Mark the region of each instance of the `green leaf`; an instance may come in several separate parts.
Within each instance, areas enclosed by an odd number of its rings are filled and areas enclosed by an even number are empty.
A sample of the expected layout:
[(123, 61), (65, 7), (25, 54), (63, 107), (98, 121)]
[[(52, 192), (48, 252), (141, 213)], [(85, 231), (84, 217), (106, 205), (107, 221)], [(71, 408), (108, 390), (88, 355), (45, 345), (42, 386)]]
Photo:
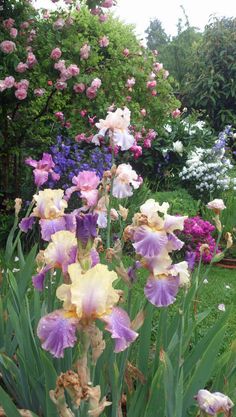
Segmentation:
[(214, 368), (215, 360), (219, 351), (220, 347), (225, 331), (225, 323), (228, 317), (230, 309), (228, 311), (218, 322), (214, 327), (214, 334), (204, 350), (200, 349), (201, 357), (200, 355), (199, 359), (196, 364), (196, 367), (185, 389), (185, 393), (183, 403), (183, 415), (185, 415), (187, 409), (193, 402), (194, 395), (196, 395), (199, 389), (203, 388), (211, 375), (211, 373)]
[(50, 417), (58, 417), (57, 409), (56, 408), (49, 396), (49, 391), (53, 389), (55, 389), (56, 385), (57, 374), (54, 367), (52, 363), (47, 356), (42, 350), (41, 352), (41, 359), (43, 367), (44, 374), (45, 380), (45, 390), (46, 396), (45, 400), (47, 412), (47, 416)]
[(4, 410), (7, 416), (12, 417), (22, 417), (15, 405), (9, 396), (3, 389), (0, 385), (0, 403)]

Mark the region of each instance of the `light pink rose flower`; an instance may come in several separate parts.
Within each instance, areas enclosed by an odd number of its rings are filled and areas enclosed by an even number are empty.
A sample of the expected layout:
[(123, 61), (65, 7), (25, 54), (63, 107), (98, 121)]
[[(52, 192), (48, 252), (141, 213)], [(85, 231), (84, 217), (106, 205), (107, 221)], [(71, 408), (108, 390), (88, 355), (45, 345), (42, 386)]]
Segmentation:
[(86, 92), (86, 96), (91, 100), (95, 98), (97, 94), (97, 89), (93, 87), (92, 88), (91, 86), (87, 88)]
[(153, 67), (156, 72), (158, 72), (163, 69), (163, 64), (158, 62), (157, 62), (153, 64)]
[(15, 28), (11, 28), (10, 31), (10, 35), (12, 38), (16, 38), (18, 34), (18, 30)]
[(101, 80), (98, 78), (96, 78), (92, 81), (91, 86), (92, 88), (99, 89), (101, 86)]
[(81, 110), (80, 113), (81, 116), (84, 117), (87, 115), (87, 110)]
[(156, 90), (152, 90), (151, 93), (152, 96), (156, 96), (157, 95), (157, 91)]
[(34, 91), (34, 95), (37, 97), (42, 97), (45, 93), (46, 90), (43, 88), (36, 88)]
[(33, 67), (37, 62), (37, 60), (35, 56), (32, 52), (29, 52), (27, 57), (26, 64), (27, 64), (29, 68), (33, 68)]
[(27, 90), (22, 88), (21, 89), (17, 89), (15, 92), (15, 94), (16, 98), (20, 100), (24, 100), (27, 96)]
[(101, 9), (99, 8), (94, 8), (90, 10), (90, 13), (93, 15), (99, 15), (101, 13)]
[(130, 53), (130, 52), (128, 48), (125, 48), (123, 51), (123, 55), (126, 57), (128, 57)]
[(173, 118), (176, 118), (180, 116), (181, 115), (181, 111), (179, 109), (175, 109), (174, 112), (173, 110), (171, 114)]
[(130, 77), (132, 78), (128, 78), (126, 82), (126, 87), (132, 90), (132, 87), (135, 85), (136, 81), (134, 77)]
[(106, 36), (104, 36), (100, 38), (99, 41), (99, 46), (102, 47), (107, 47), (109, 44), (109, 38)]
[(169, 71), (167, 70), (165, 70), (163, 76), (164, 79), (167, 79), (169, 75)]
[(29, 22), (25, 21), (21, 23), (20, 28), (23, 29), (28, 29), (29, 27)]
[(57, 119), (61, 121), (65, 120), (64, 119), (64, 115), (63, 112), (55, 112), (54, 114)]
[(67, 69), (68, 73), (72, 76), (77, 76), (79, 74), (80, 70), (76, 64), (71, 64)]
[(85, 59), (85, 60), (89, 58), (90, 51), (91, 47), (86, 43), (81, 47), (80, 52), (80, 57), (81, 59)]
[(18, 89), (23, 89), (27, 90), (29, 86), (29, 81), (25, 79), (20, 80), (19, 82), (15, 82), (15, 87)]
[(146, 84), (147, 88), (150, 89), (151, 89), (155, 88), (157, 84), (156, 80), (151, 80), (153, 81), (148, 81)]
[(54, 29), (58, 29), (59, 30), (63, 28), (65, 24), (65, 20), (61, 18), (59, 18), (54, 22), (53, 27)]
[(6, 88), (5, 84), (5, 80), (0, 80), (0, 92), (3, 92)]
[(108, 19), (108, 16), (104, 14), (100, 14), (99, 19), (99, 21), (103, 23), (104, 22)]
[(5, 29), (11, 29), (13, 26), (15, 22), (15, 20), (11, 18), (9, 18), (3, 21), (3, 25)]
[(49, 19), (50, 15), (50, 12), (47, 10), (45, 10), (43, 14), (43, 18), (45, 19)]
[(15, 81), (14, 77), (10, 76), (9, 76), (5, 78), (4, 83), (7, 89), (8, 88), (12, 88), (14, 85)]
[(147, 112), (145, 108), (143, 108), (144, 109), (141, 109), (140, 113), (144, 118), (146, 116)]
[(133, 154), (134, 155), (134, 159), (138, 159), (142, 154), (142, 147), (137, 145), (133, 145), (130, 149), (130, 150)]
[(67, 83), (63, 81), (58, 80), (55, 85), (55, 88), (58, 90), (63, 90), (67, 88)]
[(154, 80), (156, 78), (156, 74), (153, 72), (152, 71), (149, 75), (149, 79), (152, 80)]
[(132, 97), (131, 96), (127, 96), (126, 99), (127, 102), (131, 102), (132, 101)]
[(17, 70), (15, 71), (19, 73), (23, 73), (28, 69), (28, 65), (26, 63), (20, 62), (17, 66), (15, 70)]
[(56, 47), (58, 48), (54, 48), (51, 53), (50, 55), (51, 59), (56, 60), (60, 58), (62, 54), (61, 50), (59, 49), (61, 48)]
[(2, 41), (0, 44), (0, 47), (1, 51), (7, 54), (9, 54), (16, 50), (16, 46), (14, 42), (7, 40), (6, 41)]
[(85, 84), (81, 83), (78, 83), (73, 86), (73, 91), (74, 89), (75, 93), (83, 93), (85, 90)]
[(65, 60), (59, 60), (58, 62), (54, 64), (54, 69), (55, 69), (61, 72), (66, 70), (65, 64)]
[(113, 6), (113, 0), (104, 0), (104, 1), (101, 6), (105, 8), (109, 8)]

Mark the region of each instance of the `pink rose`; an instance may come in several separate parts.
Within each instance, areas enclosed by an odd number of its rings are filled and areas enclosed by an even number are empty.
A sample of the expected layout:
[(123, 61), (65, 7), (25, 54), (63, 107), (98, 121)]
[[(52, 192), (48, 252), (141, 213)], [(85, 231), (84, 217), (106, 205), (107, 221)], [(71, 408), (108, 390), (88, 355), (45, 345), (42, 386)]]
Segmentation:
[(3, 21), (3, 25), (5, 29), (11, 29), (13, 26), (15, 22), (15, 20), (11, 18), (9, 18)]
[(108, 18), (108, 16), (104, 14), (100, 14), (99, 18), (100, 22), (103, 22), (101, 23), (105, 22)]
[(79, 74), (80, 70), (76, 64), (71, 64), (67, 69), (68, 73), (72, 76), (77, 76)]
[(6, 41), (2, 41), (0, 44), (0, 48), (4, 53), (9, 54), (16, 50), (16, 46), (14, 42), (7, 40)]
[(126, 87), (132, 91), (132, 87), (134, 86), (136, 81), (134, 77), (130, 77), (132, 78), (128, 78), (126, 82)]
[(138, 159), (142, 154), (142, 147), (137, 145), (133, 145), (130, 149), (130, 150), (133, 154), (134, 155), (134, 159)]
[(85, 84), (81, 83), (78, 83), (73, 86), (73, 91), (74, 89), (75, 93), (83, 93), (85, 90)]
[(29, 68), (32, 68), (37, 62), (37, 60), (35, 56), (32, 52), (29, 52), (27, 58), (26, 64), (27, 64)]
[(10, 35), (12, 38), (16, 38), (18, 34), (18, 30), (15, 28), (11, 28), (10, 31)]
[(42, 97), (45, 93), (46, 90), (43, 88), (36, 88), (34, 91), (34, 95), (37, 97)]
[(142, 110), (141, 108), (140, 114), (145, 117), (147, 113), (145, 108), (143, 108)]
[(61, 90), (61, 91), (67, 88), (67, 83), (63, 81), (58, 80), (55, 85), (55, 87), (57, 90)]
[(20, 100), (24, 100), (27, 96), (27, 90), (22, 88), (21, 89), (17, 89), (15, 92), (15, 94), (16, 98)]
[(103, 37), (99, 39), (99, 46), (102, 47), (107, 47), (109, 44), (109, 38), (107, 36), (103, 36)]
[(91, 86), (91, 87), (97, 90), (98, 89), (101, 87), (101, 80), (98, 78), (96, 78), (92, 81)]
[(113, 6), (113, 0), (104, 0), (104, 1), (101, 6), (105, 8), (109, 8)]
[(128, 102), (132, 101), (132, 97), (131, 96), (127, 96), (126, 98), (126, 102), (127, 100)]
[(156, 90), (152, 90), (151, 93), (152, 96), (156, 96), (157, 95), (157, 91)]
[(21, 23), (20, 28), (23, 29), (28, 29), (29, 27), (29, 22), (25, 21)]
[(101, 9), (97, 8), (94, 8), (90, 10), (90, 13), (93, 15), (99, 15), (101, 13)]
[(123, 55), (126, 57), (128, 57), (130, 53), (130, 52), (128, 48), (125, 48), (123, 51)]
[(150, 81), (149, 80), (146, 84), (146, 85), (148, 89), (152, 89), (156, 87), (157, 82), (154, 80)]
[(8, 88), (12, 88), (14, 85), (15, 81), (14, 77), (10, 76), (9, 76), (5, 78), (4, 83), (7, 89)]
[(54, 114), (56, 118), (60, 121), (63, 121), (64, 120), (64, 116), (63, 112), (55, 112)]
[(88, 87), (86, 91), (86, 96), (91, 100), (95, 98), (97, 94), (97, 89), (92, 87)]
[(175, 109), (174, 112), (173, 110), (171, 114), (173, 118), (176, 118), (180, 116), (181, 115), (181, 111), (179, 109)]
[(0, 80), (0, 92), (3, 92), (6, 88), (5, 84), (5, 80)]
[(61, 72), (64, 71), (65, 71), (66, 67), (65, 66), (65, 60), (59, 60), (58, 62), (54, 64), (54, 69), (55, 69)]
[(87, 59), (89, 58), (90, 50), (91, 49), (89, 45), (87, 43), (83, 45), (80, 50), (80, 58), (83, 59)]
[(61, 50), (59, 49), (61, 48), (56, 47), (58, 48), (54, 48), (51, 53), (50, 55), (51, 59), (56, 60), (60, 58), (62, 54)]
[(17, 66), (15, 70), (17, 71), (15, 72), (21, 73), (25, 72), (28, 68), (28, 65), (26, 63), (20, 62)]
[(80, 113), (81, 116), (84, 117), (87, 115), (87, 110), (81, 110)]
[(161, 63), (155, 62), (157, 63), (154, 63), (153, 67), (156, 72), (158, 72), (163, 69), (163, 64)]
[(27, 90), (29, 86), (29, 81), (25, 79), (20, 80), (19, 82), (15, 82), (15, 87), (18, 89), (23, 89)]
[(64, 19), (60, 18), (56, 20), (53, 25), (53, 28), (56, 29), (60, 30), (61, 29), (64, 27), (65, 23)]

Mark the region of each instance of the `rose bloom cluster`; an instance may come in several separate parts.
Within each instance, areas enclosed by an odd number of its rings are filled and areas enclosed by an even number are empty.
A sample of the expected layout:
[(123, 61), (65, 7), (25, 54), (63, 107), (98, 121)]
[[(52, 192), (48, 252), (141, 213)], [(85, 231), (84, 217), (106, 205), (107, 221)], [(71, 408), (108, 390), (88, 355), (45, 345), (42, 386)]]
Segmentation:
[(236, 190), (236, 180), (230, 177), (230, 171), (233, 167), (230, 160), (225, 157), (225, 149), (211, 149), (195, 148), (195, 150), (191, 151), (187, 158), (186, 164), (183, 168), (179, 175), (182, 180), (185, 181), (191, 182), (195, 189), (201, 192), (207, 191), (210, 192), (227, 190), (231, 187)]
[(185, 243), (184, 248), (186, 252), (186, 259), (188, 262), (191, 269), (193, 269), (195, 263), (199, 261), (201, 256), (201, 246), (204, 244), (208, 245), (202, 254), (202, 261), (205, 263), (210, 263), (216, 248), (216, 242), (212, 235), (215, 229), (215, 227), (208, 221), (203, 220), (200, 216), (195, 216), (185, 220), (184, 225), (183, 231), (181, 233), (181, 237)]

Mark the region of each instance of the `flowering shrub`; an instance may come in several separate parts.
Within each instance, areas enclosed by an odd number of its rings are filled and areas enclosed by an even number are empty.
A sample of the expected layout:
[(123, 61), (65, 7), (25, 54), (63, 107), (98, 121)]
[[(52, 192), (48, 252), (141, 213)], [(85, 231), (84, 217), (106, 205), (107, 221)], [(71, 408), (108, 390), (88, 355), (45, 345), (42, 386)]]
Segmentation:
[[(52, 12), (35, 10), (27, 1), (5, 1), (0, 33), (0, 58), (3, 63), (0, 85), (0, 99), (5, 111), (1, 115), (1, 124), (4, 128), (1, 133), (2, 164), (6, 173), (2, 181), (1, 187), (4, 191), (12, 189), (19, 193), (20, 181), (20, 167), (27, 151), (32, 148), (32, 157), (38, 157), (44, 150), (44, 145), (52, 142), (52, 135), (55, 119), (60, 113), (64, 118), (64, 127), (70, 130), (69, 134), (72, 138), (82, 134), (86, 136), (95, 135), (94, 124), (115, 102), (118, 107), (124, 106), (128, 103), (133, 113), (134, 121), (141, 131), (143, 125), (147, 131), (153, 128), (153, 121), (161, 125), (169, 114), (178, 104), (172, 92), (172, 88), (163, 69), (157, 67), (156, 56), (141, 46), (133, 34), (132, 29), (106, 13), (113, 3), (99, 2), (98, 8), (95, 1), (89, 2), (91, 12), (84, 6), (79, 8), (74, 1), (66, 2), (66, 7)], [(151, 76), (155, 78), (156, 88), (150, 88), (147, 83)], [(16, 29), (13, 39), (10, 33), (12, 28)], [(132, 87), (127, 80), (133, 80)]]
[[(200, 216), (194, 216), (196, 217), (191, 217), (185, 220), (183, 232), (181, 233), (181, 237), (185, 243), (184, 249), (186, 253), (186, 257), (192, 269), (202, 256), (203, 263), (210, 263), (212, 259), (215, 254), (216, 248), (216, 242), (212, 235), (216, 228), (208, 221), (203, 220)], [(202, 253), (201, 248), (203, 244), (207, 245)]]
[(227, 190), (231, 188), (235, 190), (236, 188), (236, 182), (234, 178), (231, 178), (230, 174), (233, 166), (229, 158), (225, 157), (225, 144), (222, 144), (222, 140), (217, 140), (212, 149), (196, 148), (190, 152), (187, 158), (186, 163), (179, 175), (182, 180), (187, 182), (193, 191), (194, 192), (200, 192), (202, 197), (204, 192), (207, 192), (206, 197), (211, 193)]

